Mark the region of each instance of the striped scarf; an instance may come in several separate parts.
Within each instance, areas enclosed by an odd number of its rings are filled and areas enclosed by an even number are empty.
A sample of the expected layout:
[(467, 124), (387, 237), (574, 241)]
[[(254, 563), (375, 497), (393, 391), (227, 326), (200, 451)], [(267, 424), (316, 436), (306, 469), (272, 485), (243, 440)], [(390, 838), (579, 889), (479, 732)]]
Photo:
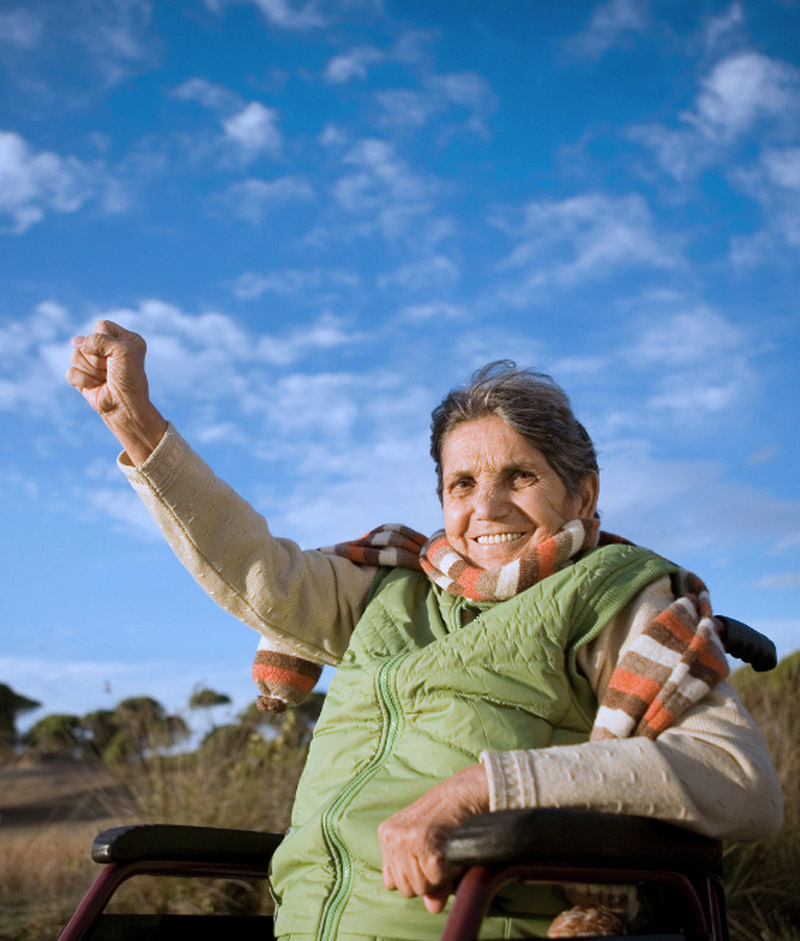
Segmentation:
[[(592, 739), (622, 738), (634, 735), (657, 736), (729, 673), (724, 651), (713, 620), (708, 592), (702, 581), (687, 571), (682, 578), (687, 591), (654, 619), (620, 659), (599, 709), (591, 735)], [(434, 583), (447, 592), (476, 601), (503, 601), (512, 597), (567, 566), (576, 555), (592, 546), (628, 542), (620, 537), (600, 532), (598, 520), (575, 520), (566, 524), (558, 533), (500, 569), (481, 570), (457, 553), (449, 544), (443, 530), (428, 538), (401, 524), (388, 524), (374, 529), (361, 538), (320, 550), (363, 565), (402, 567), (424, 572)], [(282, 712), (288, 704), (297, 704), (313, 689), (321, 672), (321, 665), (285, 652), (261, 640), (253, 666), (253, 677), (259, 689), (258, 707), (267, 712)]]

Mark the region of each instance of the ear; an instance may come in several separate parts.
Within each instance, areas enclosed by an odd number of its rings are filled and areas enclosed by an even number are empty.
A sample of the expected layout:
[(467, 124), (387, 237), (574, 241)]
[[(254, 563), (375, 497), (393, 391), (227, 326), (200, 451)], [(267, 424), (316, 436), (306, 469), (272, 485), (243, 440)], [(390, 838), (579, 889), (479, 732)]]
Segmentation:
[(596, 511), (599, 494), (599, 476), (596, 472), (592, 472), (585, 477), (581, 483), (580, 493), (576, 498), (578, 509), (577, 518), (582, 519), (590, 519), (594, 517)]

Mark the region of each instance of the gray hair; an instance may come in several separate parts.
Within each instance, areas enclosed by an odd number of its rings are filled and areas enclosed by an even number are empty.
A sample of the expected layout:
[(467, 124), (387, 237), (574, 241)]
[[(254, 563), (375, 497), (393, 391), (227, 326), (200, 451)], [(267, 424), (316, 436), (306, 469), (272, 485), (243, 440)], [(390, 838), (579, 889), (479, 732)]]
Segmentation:
[(579, 496), (583, 482), (588, 475), (598, 472), (596, 452), (588, 433), (575, 417), (568, 397), (561, 387), (548, 375), (531, 370), (519, 368), (509, 359), (489, 363), (473, 374), (470, 384), (452, 390), (432, 413), (431, 430), (431, 454), (435, 463), (438, 482), (437, 492), (441, 501), (443, 491), (442, 450), (447, 435), (458, 424), (496, 415), (540, 451), (566, 487), (571, 497)]

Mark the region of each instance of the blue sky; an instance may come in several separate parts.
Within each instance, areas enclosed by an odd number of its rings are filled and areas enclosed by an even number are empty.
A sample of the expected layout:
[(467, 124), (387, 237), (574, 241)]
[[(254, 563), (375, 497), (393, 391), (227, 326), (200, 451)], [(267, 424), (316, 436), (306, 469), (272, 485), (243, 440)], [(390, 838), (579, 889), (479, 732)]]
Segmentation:
[(311, 548), (357, 535), (380, 522), (401, 521), (430, 532), (440, 521), (427, 442), (429, 412), (447, 390), (489, 359), (506, 358), (549, 372), (564, 386), (599, 448), (604, 526), (692, 567), (709, 583), (715, 607), (771, 634), (784, 654), (800, 647), (799, 363), (800, 337), (800, 8), (795, 0), (721, 3), (686, 0), (549, 3), (425, 0), (0, 0), (0, 499), (4, 606), (0, 680), (43, 702), (47, 712), (84, 712), (145, 692), (178, 709), (200, 682), (248, 703), (255, 634), (214, 607), (169, 553), (116, 467), (114, 440), (65, 379), (71, 336), (108, 317), (147, 337), (152, 398), (208, 461), (269, 519), (274, 531)]

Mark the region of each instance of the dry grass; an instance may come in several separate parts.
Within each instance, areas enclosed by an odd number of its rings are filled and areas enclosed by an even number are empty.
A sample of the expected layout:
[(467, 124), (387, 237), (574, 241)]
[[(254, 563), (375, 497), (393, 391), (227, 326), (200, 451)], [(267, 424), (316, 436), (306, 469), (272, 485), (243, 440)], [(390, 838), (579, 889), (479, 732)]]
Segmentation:
[(41, 941), (54, 938), (96, 873), (97, 865), (90, 860), (89, 847), (98, 828), (92, 822), (41, 827), (21, 827), (5, 832), (0, 849), (0, 941)]
[(800, 725), (800, 652), (783, 660), (773, 673), (759, 677), (746, 667), (734, 676), (733, 682), (748, 709), (761, 727), (782, 786), (785, 804), (785, 821), (782, 831), (775, 839), (754, 845), (740, 844), (729, 847), (725, 861), (727, 891), (732, 941), (800, 941), (800, 784), (800, 749), (797, 744)]
[[(97, 787), (92, 816), (105, 818), (91, 822), (65, 822), (35, 827), (18, 818), (16, 827), (2, 821), (3, 839), (0, 843), (0, 941), (52, 941), (99, 869), (89, 858), (90, 839), (104, 826), (128, 822), (188, 823), (282, 832), (287, 825), (292, 797), (305, 757), (305, 749), (283, 747), (254, 736), (243, 745), (243, 738), (191, 754), (155, 758), (120, 769), (118, 781), (110, 780), (107, 769), (95, 768)], [(725, 860), (732, 941), (800, 941), (800, 751), (797, 746), (797, 730), (800, 726), (800, 654), (783, 662), (775, 673), (756, 678), (748, 668), (733, 679), (747, 706), (761, 726), (783, 785), (786, 802), (786, 822), (780, 837), (762, 844), (730, 846)], [(114, 902), (115, 910), (179, 913), (260, 912), (270, 905), (263, 885), (199, 880), (136, 878), (121, 889)], [(56, 790), (64, 788), (63, 775), (57, 775)], [(80, 796), (80, 807), (87, 808), (86, 795)]]
[[(196, 753), (150, 759), (118, 771), (125, 788), (107, 789), (108, 771), (97, 768), (98, 780), (103, 782), (104, 821), (62, 824), (51, 827), (18, 826), (6, 828), (0, 848), (0, 941), (53, 941), (100, 869), (90, 858), (91, 840), (102, 827), (130, 823), (184, 823), (282, 832), (287, 826), (293, 793), (305, 758), (305, 749), (283, 749), (255, 737), (235, 755), (220, 749), (206, 749)], [(182, 914), (268, 911), (271, 904), (264, 885), (188, 879), (139, 877), (129, 881), (116, 894), (111, 910)]]

